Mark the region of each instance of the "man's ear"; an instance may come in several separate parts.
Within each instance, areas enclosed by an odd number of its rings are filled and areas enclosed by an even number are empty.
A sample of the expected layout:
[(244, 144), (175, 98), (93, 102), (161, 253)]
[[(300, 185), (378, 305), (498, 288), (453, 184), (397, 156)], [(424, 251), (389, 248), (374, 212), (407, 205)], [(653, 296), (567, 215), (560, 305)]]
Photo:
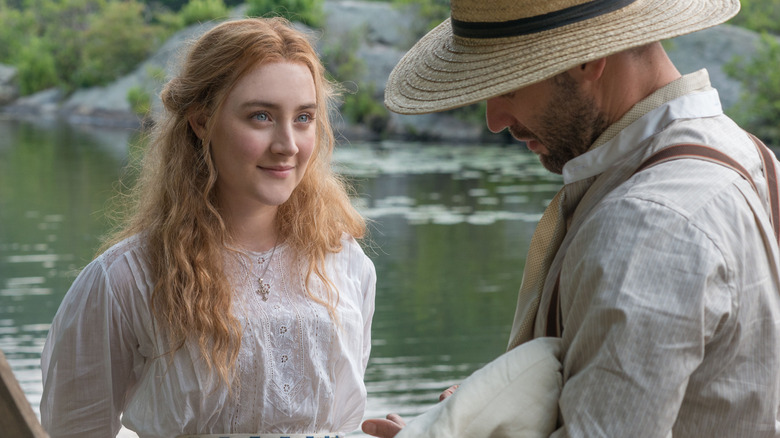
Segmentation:
[(572, 77), (579, 81), (595, 81), (601, 78), (605, 70), (608, 58), (604, 57), (578, 65), (568, 71)]
[(197, 112), (189, 115), (188, 117), (188, 121), (191, 127), (200, 140), (204, 140), (206, 133), (206, 127), (207, 117), (201, 112)]

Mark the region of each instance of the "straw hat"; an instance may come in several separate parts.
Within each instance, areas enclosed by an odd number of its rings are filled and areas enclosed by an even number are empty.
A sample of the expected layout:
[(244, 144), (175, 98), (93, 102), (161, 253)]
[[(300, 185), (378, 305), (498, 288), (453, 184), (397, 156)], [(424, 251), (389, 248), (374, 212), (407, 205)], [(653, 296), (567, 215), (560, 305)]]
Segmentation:
[(451, 16), (416, 43), (391, 72), (385, 92), (385, 104), (392, 111), (404, 114), (420, 114), (451, 109), (494, 97), (548, 78), (582, 63), (607, 56), (630, 48), (696, 31), (722, 23), (736, 14), (741, 6), (737, 0), (451, 0)]

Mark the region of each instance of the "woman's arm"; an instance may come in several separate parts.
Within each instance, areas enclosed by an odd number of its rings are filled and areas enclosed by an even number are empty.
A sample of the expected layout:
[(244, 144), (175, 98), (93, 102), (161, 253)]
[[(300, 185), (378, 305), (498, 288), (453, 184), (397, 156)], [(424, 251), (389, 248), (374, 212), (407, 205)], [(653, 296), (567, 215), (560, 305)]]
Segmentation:
[(52, 438), (69, 437), (115, 437), (120, 429), (120, 415), (125, 406), (127, 390), (134, 380), (133, 370), (134, 356), (137, 352), (137, 341), (114, 296), (105, 267), (98, 258), (85, 268), (77, 278), (64, 298), (51, 326), (42, 355), (43, 393), (41, 404), (41, 416), (42, 424)]

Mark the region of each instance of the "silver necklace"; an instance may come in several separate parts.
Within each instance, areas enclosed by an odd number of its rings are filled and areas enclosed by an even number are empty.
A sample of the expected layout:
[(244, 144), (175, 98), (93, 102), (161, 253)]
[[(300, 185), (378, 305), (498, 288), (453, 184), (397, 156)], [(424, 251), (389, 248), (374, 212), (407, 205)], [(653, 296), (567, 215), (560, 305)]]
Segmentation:
[[(268, 270), (271, 264), (277, 245), (274, 245), (270, 255), (263, 271), (257, 279), (258, 281), (257, 288), (255, 291), (256, 294), (260, 295), (263, 301), (267, 301), (271, 290), (271, 284), (264, 281), (264, 277)], [(258, 259), (258, 264), (266, 263), (266, 260), (263, 256)]]
[[(257, 264), (260, 265), (266, 263), (265, 267), (259, 277), (257, 277), (257, 287), (254, 292), (261, 297), (264, 301), (268, 301), (268, 296), (271, 292), (271, 283), (265, 283), (265, 275), (268, 271), (271, 266), (271, 261), (273, 261), (274, 255), (276, 252), (276, 245), (275, 243), (272, 251), (271, 249), (271, 254), (268, 258), (267, 264), (265, 257), (257, 257)], [(253, 269), (247, 269), (247, 274), (252, 275)], [(246, 265), (243, 266), (246, 268)]]

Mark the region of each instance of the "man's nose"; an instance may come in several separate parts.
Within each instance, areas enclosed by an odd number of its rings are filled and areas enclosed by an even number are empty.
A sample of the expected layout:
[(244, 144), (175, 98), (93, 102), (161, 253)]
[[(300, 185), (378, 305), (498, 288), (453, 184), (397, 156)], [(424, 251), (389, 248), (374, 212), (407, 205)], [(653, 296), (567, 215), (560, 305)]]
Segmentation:
[(488, 129), (493, 133), (497, 133), (514, 124), (514, 120), (510, 113), (506, 109), (506, 99), (499, 97), (487, 99), (486, 114), (486, 121)]

